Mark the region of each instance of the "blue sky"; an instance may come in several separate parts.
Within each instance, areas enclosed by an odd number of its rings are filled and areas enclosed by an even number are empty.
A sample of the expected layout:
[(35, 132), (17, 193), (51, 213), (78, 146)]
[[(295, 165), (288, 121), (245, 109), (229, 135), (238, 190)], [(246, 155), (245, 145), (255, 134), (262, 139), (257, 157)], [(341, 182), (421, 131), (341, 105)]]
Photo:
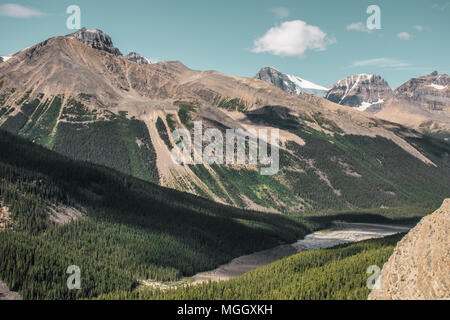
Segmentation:
[[(66, 8), (74, 3), (81, 8), (81, 24), (89, 29), (99, 28), (111, 36), (115, 44), (124, 54), (135, 51), (149, 58), (161, 60), (179, 60), (192, 69), (201, 70), (215, 70), (232, 75), (252, 77), (264, 66), (272, 66), (283, 72), (296, 75), (325, 86), (329, 86), (345, 76), (362, 73), (376, 73), (381, 75), (395, 88), (410, 78), (427, 74), (437, 69), (440, 73), (449, 73), (450, 65), (450, 0), (358, 0), (326, 1), (286, 0), (282, 1), (264, 0), (133, 0), (123, 1), (89, 0), (83, 1), (41, 0), (37, 1), (0, 1), (0, 54), (5, 55), (57, 35), (63, 35), (74, 32), (66, 28)], [(366, 27), (367, 14), (366, 10), (369, 5), (378, 5), (381, 9), (381, 30), (368, 31)], [(22, 6), (19, 11), (11, 9), (10, 3)]]

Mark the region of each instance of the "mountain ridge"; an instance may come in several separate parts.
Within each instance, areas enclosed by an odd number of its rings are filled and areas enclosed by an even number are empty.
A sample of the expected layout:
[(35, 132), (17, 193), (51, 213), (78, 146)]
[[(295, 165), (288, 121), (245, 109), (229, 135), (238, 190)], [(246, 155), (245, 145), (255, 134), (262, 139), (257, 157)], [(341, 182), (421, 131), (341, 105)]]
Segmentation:
[[(409, 161), (426, 175), (446, 169), (445, 158), (436, 158), (423, 147), (423, 137), (417, 132), (311, 95), (291, 95), (262, 80), (225, 75), (214, 71), (194, 71), (179, 62), (162, 62), (149, 65), (142, 65), (102, 50), (95, 49), (80, 42), (73, 36), (52, 38), (18, 53), (6, 64), (0, 64), (0, 127), (76, 159), (102, 164), (143, 179), (240, 207), (267, 209), (275, 212), (312, 210), (324, 205), (327, 201), (319, 201), (319, 194), (334, 200), (324, 206), (342, 209), (369, 205), (361, 198), (353, 198), (354, 188), (365, 189), (364, 193), (373, 195), (369, 186), (377, 180), (375, 189), (379, 199), (371, 205), (388, 206), (404, 201), (412, 195), (398, 186), (398, 179), (393, 166), (387, 171), (377, 166), (376, 155), (371, 155), (371, 165), (365, 165), (359, 139), (376, 144), (377, 148), (393, 148), (398, 152), (412, 157)], [(280, 130), (282, 171), (275, 177), (259, 177), (257, 166), (178, 166), (171, 161), (170, 150), (175, 143), (168, 133), (177, 128), (191, 129), (193, 121), (202, 120), (207, 127), (217, 128), (223, 132), (228, 128), (243, 129), (276, 128)], [(330, 155), (324, 158), (317, 152), (321, 149)], [(410, 181), (409, 189), (417, 182)]]

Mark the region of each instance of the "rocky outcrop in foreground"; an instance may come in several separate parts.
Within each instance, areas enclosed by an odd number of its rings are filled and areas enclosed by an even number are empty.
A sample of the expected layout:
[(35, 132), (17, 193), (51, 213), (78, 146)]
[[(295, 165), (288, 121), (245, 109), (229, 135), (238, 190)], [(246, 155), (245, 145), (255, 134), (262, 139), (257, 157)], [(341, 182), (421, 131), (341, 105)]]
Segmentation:
[(450, 220), (450, 198), (443, 202), (442, 207), (432, 214), (426, 217), (399, 242), (388, 262), (384, 265), (377, 288), (373, 290), (369, 297), (370, 300), (409, 300), (424, 299), (428, 300), (445, 299), (450, 299), (450, 244), (449, 240)]

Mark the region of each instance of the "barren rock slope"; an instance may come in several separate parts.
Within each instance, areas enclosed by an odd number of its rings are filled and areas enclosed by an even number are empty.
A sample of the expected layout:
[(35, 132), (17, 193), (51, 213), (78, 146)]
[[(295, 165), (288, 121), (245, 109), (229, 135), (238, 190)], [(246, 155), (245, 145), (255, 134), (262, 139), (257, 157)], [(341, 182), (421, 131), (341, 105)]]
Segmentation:
[(450, 218), (450, 198), (443, 202), (443, 206), (431, 215), (426, 217), (399, 242), (393, 254), (383, 268), (378, 289), (374, 289), (369, 297), (372, 300), (409, 299), (450, 299), (450, 245), (449, 240)]

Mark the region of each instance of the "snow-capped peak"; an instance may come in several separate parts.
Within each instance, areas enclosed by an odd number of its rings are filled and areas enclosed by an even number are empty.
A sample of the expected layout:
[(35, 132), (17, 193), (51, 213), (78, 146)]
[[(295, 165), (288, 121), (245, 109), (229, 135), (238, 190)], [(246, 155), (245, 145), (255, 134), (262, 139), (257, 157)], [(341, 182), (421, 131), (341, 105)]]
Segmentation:
[(284, 91), (293, 94), (300, 94), (304, 93), (313, 95), (321, 97), (324, 97), (328, 91), (328, 89), (324, 87), (299, 77), (293, 75), (285, 74), (272, 67), (263, 67), (258, 73), (255, 78), (265, 81), (274, 85), (278, 87)]

